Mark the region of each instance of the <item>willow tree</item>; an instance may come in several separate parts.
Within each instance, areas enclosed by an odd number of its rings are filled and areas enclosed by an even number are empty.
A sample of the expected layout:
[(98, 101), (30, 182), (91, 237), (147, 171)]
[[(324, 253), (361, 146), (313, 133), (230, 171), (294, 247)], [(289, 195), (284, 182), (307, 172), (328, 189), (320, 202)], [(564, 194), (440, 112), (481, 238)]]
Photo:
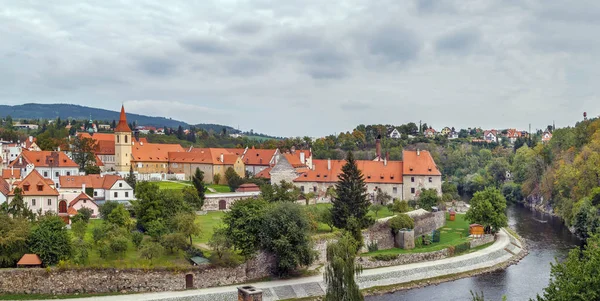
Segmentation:
[(364, 300), (359, 287), (355, 280), (355, 276), (359, 275), (362, 271), (362, 265), (356, 264), (355, 259), (358, 249), (358, 245), (349, 232), (347, 232), (335, 243), (328, 244), (326, 255), (328, 263), (324, 273), (324, 279), (327, 286), (327, 290), (324, 301), (360, 301)]

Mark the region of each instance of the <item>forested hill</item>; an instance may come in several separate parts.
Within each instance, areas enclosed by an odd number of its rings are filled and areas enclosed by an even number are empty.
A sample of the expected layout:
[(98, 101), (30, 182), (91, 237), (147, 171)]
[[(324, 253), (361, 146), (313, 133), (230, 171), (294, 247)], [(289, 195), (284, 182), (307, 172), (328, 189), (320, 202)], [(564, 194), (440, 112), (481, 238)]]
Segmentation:
[[(26, 104), (12, 106), (4, 105), (0, 105), (0, 119), (9, 115), (14, 119), (55, 119), (59, 117), (64, 120), (67, 119), (86, 120), (90, 118), (97, 120), (111, 121), (117, 119), (120, 112), (71, 104), (43, 104), (30, 103)], [(187, 128), (191, 125), (182, 121), (174, 120), (170, 118), (149, 116), (127, 113), (127, 118), (129, 122), (134, 122), (139, 125), (176, 128), (180, 126)], [(228, 133), (234, 133), (238, 131), (229, 126), (213, 124), (199, 124), (195, 127), (218, 132), (222, 131), (224, 127)]]

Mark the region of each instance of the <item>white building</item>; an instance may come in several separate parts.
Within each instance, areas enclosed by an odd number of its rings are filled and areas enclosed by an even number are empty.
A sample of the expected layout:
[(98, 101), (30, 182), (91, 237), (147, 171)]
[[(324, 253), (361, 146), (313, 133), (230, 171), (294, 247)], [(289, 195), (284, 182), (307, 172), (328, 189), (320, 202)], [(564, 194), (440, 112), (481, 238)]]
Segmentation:
[(401, 137), (401, 133), (395, 128), (394, 128), (389, 135), (390, 138), (395, 139), (400, 139)]
[(64, 153), (59, 151), (35, 151), (23, 150), (19, 156), (9, 165), (9, 167), (21, 170), (21, 174), (24, 178), (35, 169), (37, 171), (45, 178), (50, 179), (54, 182), (55, 187), (59, 187), (59, 177), (64, 176), (77, 175), (79, 172), (79, 166)]
[(23, 180), (15, 183), (8, 195), (8, 202), (11, 202), (15, 195), (15, 188), (19, 188), (25, 204), (27, 207), (35, 213), (41, 212), (43, 214), (47, 212), (58, 212), (58, 199), (59, 193), (56, 189), (52, 180), (44, 178), (38, 171), (32, 170)]
[(60, 193), (71, 193), (86, 192), (100, 205), (107, 201), (114, 201), (128, 205), (130, 201), (135, 199), (134, 190), (123, 178), (117, 175), (111, 175), (107, 174), (103, 176), (99, 175), (73, 176), (60, 176)]

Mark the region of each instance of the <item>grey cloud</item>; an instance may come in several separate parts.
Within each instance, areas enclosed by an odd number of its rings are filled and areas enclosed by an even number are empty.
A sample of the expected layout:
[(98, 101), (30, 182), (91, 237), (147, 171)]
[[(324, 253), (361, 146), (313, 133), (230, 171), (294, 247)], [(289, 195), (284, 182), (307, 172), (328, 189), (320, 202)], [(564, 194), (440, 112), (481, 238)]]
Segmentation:
[(312, 77), (316, 79), (338, 79), (347, 76), (348, 68), (351, 62), (348, 55), (337, 50), (335, 47), (331, 46), (330, 48), (317, 49), (302, 56), (300, 60), (305, 66), (306, 72)]
[(188, 37), (183, 39), (178, 42), (185, 49), (193, 53), (214, 54), (231, 54), (235, 52), (233, 48), (227, 45), (219, 39), (211, 37), (196, 36), (194, 37)]
[(312, 33), (312, 29), (307, 28), (303, 31), (289, 31), (283, 32), (274, 38), (273, 43), (273, 47), (274, 47), (288, 51), (299, 51), (303, 50), (312, 49), (320, 46), (323, 42), (322, 38), (316, 34)]
[(241, 20), (228, 25), (227, 30), (234, 33), (241, 35), (251, 35), (256, 34), (262, 31), (264, 26), (262, 23), (256, 20)]
[(464, 54), (468, 52), (474, 48), (481, 39), (481, 33), (475, 28), (468, 28), (452, 32), (448, 34), (442, 36), (436, 40), (435, 45), (436, 50), (440, 52), (448, 52), (460, 54)]
[(149, 75), (156, 76), (164, 76), (169, 75), (176, 69), (177, 65), (175, 62), (170, 61), (163, 58), (156, 57), (152, 57), (148, 56), (149, 57), (145, 57), (139, 58), (137, 64), (139, 69), (145, 73)]
[(346, 101), (340, 105), (340, 108), (345, 111), (362, 111), (366, 110), (371, 109), (374, 107), (369, 103), (368, 103), (357, 101)]
[(446, 1), (442, 0), (415, 0), (415, 5), (418, 12), (424, 14), (429, 13), (440, 12), (451, 13), (455, 12), (454, 6)]
[(259, 59), (250, 57), (240, 57), (242, 58), (237, 58), (230, 61), (225, 64), (227, 71), (230, 75), (247, 77), (248, 76), (254, 76), (262, 74), (268, 71), (271, 66), (269, 61)]
[(414, 32), (399, 25), (395, 24), (389, 24), (377, 28), (371, 33), (367, 40), (368, 50), (371, 54), (377, 56), (386, 63), (406, 62), (417, 58), (419, 52), (422, 46), (422, 42), (419, 40)]

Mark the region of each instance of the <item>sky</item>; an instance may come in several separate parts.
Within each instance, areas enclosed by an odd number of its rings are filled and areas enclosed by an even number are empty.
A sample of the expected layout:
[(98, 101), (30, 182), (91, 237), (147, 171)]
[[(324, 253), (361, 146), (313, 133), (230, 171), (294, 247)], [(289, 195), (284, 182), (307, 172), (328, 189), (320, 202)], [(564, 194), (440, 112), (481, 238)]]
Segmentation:
[(45, 1), (0, 1), (0, 104), (43, 103), (70, 103), (115, 110), (123, 103), (128, 112), (173, 118), (191, 123), (218, 123), (278, 136), (321, 136), (351, 130), (358, 124), (399, 124), (423, 121), (439, 130), (445, 126), (495, 128), (539, 129), (554, 122), (560, 127), (575, 124), (586, 110), (589, 117), (600, 114), (599, 90), (600, 66), (600, 1), (514, 0), (289, 0), (113, 1), (57, 1), (50, 5)]

